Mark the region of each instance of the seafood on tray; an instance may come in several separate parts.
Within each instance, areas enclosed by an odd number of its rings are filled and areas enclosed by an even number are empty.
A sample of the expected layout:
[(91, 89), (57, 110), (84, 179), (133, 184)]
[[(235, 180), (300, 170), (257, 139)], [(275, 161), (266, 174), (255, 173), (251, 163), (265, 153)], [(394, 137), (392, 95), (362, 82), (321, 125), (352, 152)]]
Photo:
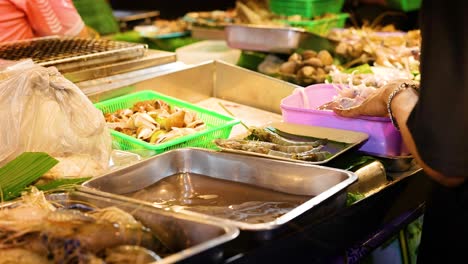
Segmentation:
[(332, 110), (335, 108), (347, 109), (350, 108), (355, 107), (361, 104), (377, 90), (377, 89), (371, 86), (367, 86), (364, 84), (360, 84), (358, 85), (347, 86), (341, 85), (334, 85), (336, 90), (337, 88), (338, 94), (333, 97), (332, 101), (326, 103), (318, 107), (318, 110)]
[(327, 159), (331, 154), (330, 152), (322, 150), (325, 144), (327, 144), (327, 140), (323, 139), (314, 141), (309, 141), (303, 142), (290, 140), (283, 137), (272, 131), (268, 128), (251, 128), (250, 130), (251, 134), (245, 139), (216, 139), (214, 142), (218, 147), (226, 149), (243, 151), (256, 153), (290, 159), (306, 161), (321, 161)]
[(0, 208), (0, 263), (149, 263), (161, 259), (154, 251), (160, 254), (167, 254), (168, 250), (148, 228), (144, 226), (131, 215), (115, 207), (110, 207), (99, 209), (92, 208), (86, 205), (76, 206), (82, 210), (74, 209), (47, 200), (42, 192), (32, 187), (30, 192), (24, 193), (19, 201), (11, 206)]
[(332, 84), (338, 93), (333, 97), (332, 101), (320, 106), (318, 110), (331, 110), (334, 108), (339, 108), (346, 109), (360, 105), (365, 100), (380, 88), (394, 81), (401, 80), (405, 80), (417, 82), (417, 74), (416, 76), (407, 71), (394, 68), (378, 66), (369, 66), (367, 63), (356, 67), (344, 70), (334, 65), (326, 82)]
[(357, 64), (374, 62), (376, 66), (383, 66), (396, 68), (414, 72), (419, 71), (419, 60), (421, 37), (419, 30), (404, 32), (394, 30), (379, 32), (371, 28), (364, 27), (362, 28), (351, 28), (334, 30), (329, 33), (328, 38), (338, 41), (335, 49), (335, 53), (348, 60), (346, 67), (350, 67)]
[(162, 100), (146, 100), (134, 104), (132, 108), (122, 109), (116, 111), (112, 113), (108, 113), (104, 114), (106, 122), (108, 127), (117, 131), (153, 144), (158, 144), (163, 143), (175, 138), (195, 133), (206, 128), (205, 122), (197, 116), (195, 112), (182, 108), (171, 106)]

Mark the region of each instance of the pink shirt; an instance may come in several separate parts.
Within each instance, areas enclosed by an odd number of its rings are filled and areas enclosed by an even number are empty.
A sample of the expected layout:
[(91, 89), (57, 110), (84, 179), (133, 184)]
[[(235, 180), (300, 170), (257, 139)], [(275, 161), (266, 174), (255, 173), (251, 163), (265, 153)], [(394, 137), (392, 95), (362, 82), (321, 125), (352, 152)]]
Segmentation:
[(79, 34), (83, 28), (84, 24), (80, 16), (74, 6), (71, 0), (0, 0), (0, 42), (18, 40), (52, 35), (75, 36)]

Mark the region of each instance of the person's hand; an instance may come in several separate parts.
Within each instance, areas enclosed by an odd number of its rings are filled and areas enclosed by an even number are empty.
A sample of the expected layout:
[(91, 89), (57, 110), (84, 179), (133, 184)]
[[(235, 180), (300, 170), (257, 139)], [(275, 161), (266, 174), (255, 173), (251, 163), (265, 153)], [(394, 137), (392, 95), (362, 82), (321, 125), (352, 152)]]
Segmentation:
[(363, 103), (358, 106), (350, 108), (345, 109), (339, 108), (334, 108), (333, 111), (337, 114), (341, 116), (348, 117), (354, 117), (362, 115), (365, 116), (370, 116), (383, 117), (388, 116), (387, 104), (390, 94), (396, 89), (403, 83), (407, 83), (411, 84), (416, 82), (406, 80), (396, 80), (380, 88), (363, 102)]

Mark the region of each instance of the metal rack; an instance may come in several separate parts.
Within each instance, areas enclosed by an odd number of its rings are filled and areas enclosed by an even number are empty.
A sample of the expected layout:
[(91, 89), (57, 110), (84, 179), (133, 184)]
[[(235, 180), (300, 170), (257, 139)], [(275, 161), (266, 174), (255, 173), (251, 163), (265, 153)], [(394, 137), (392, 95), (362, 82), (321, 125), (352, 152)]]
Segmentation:
[(18, 60), (30, 58), (39, 65), (46, 66), (56, 66), (62, 73), (99, 65), (103, 65), (108, 63), (139, 58), (144, 56), (147, 50), (147, 45), (115, 41), (103, 39), (77, 38), (73, 37), (54, 37), (56, 36), (11, 42), (0, 44), (0, 58), (8, 60)]
[(31, 59), (36, 63), (42, 66), (55, 66), (65, 77), (74, 82), (80, 82), (109, 76), (170, 63), (177, 61), (175, 53), (148, 49), (146, 44), (132, 43), (102, 39), (63, 37), (52, 36), (12, 42), (8, 42), (0, 44), (0, 59), (13, 60)]

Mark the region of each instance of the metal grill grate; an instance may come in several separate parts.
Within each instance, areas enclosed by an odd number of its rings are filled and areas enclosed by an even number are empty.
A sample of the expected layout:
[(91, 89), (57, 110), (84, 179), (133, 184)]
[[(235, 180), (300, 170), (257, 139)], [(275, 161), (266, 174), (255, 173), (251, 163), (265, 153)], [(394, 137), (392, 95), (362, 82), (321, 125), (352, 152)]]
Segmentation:
[(146, 49), (145, 45), (133, 43), (122, 42), (102, 39), (69, 38), (47, 37), (45, 38), (40, 38), (0, 44), (0, 58), (10, 60), (18, 60), (30, 58), (35, 62), (44, 65), (53, 65), (53, 62), (58, 63), (69, 62), (89, 59), (95, 57), (101, 57), (105, 54), (114, 56), (120, 53), (126, 53), (133, 52), (135, 57), (141, 56)]

